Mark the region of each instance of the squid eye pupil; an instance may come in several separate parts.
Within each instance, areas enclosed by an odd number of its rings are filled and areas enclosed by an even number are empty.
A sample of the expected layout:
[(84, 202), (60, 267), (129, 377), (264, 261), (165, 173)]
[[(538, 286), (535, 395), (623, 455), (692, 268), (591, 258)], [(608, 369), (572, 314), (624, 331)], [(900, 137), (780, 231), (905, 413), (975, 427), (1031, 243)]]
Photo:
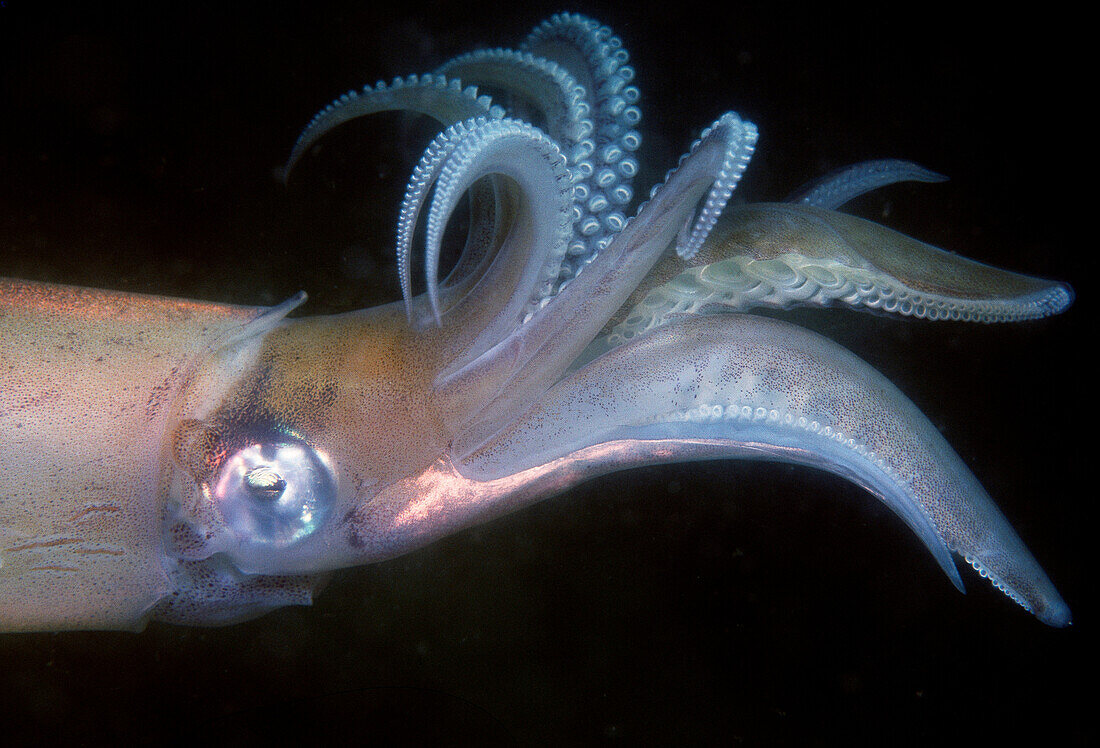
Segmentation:
[(249, 441), (239, 445), (224, 461), (206, 489), (221, 515), (226, 527), (236, 537), (238, 561), (253, 553), (261, 555), (290, 546), (317, 531), (325, 522), (336, 498), (337, 488), (332, 471), (324, 455), (303, 441), (284, 435), (277, 439)]
[(282, 476), (269, 466), (259, 466), (245, 474), (244, 482), (250, 494), (257, 498), (270, 501), (278, 499), (283, 493), (287, 486), (287, 482)]

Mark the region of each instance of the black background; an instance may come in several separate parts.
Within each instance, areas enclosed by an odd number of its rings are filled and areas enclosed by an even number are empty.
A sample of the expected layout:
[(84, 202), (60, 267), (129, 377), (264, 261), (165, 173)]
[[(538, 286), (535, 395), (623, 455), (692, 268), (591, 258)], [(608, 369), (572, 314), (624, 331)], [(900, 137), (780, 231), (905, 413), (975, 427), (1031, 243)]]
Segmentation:
[[(1093, 672), (1093, 589), (1085, 579), (1094, 452), (1084, 428), (1094, 417), (1085, 352), (1096, 347), (1091, 282), (1096, 238), (1081, 228), (1095, 216), (1093, 124), (1080, 112), (1094, 95), (1080, 19), (1055, 13), (960, 15), (955, 6), (881, 3), (844, 9), (753, 3), (715, 8), (679, 2), (645, 8), (572, 4), (613, 27), (631, 52), (643, 93), (643, 192), (710, 121), (729, 108), (758, 123), (761, 142), (738, 195), (774, 200), (827, 169), (867, 158), (905, 157), (953, 177), (946, 185), (898, 186), (861, 199), (850, 209), (939, 246), (1004, 267), (1072, 282), (1079, 301), (1060, 319), (1003, 327), (897, 321), (839, 310), (786, 314), (857, 352), (901, 387), (946, 435), (1023, 536), (1075, 611), (1076, 626), (1064, 632), (1045, 628), (967, 570), (968, 596), (958, 595), (900, 521), (856, 487), (808, 470), (754, 463), (688, 464), (604, 477), (567, 494), (383, 565), (340, 573), (313, 608), (287, 609), (227, 630), (150, 625), (145, 632), (0, 635), (0, 707), (5, 738), (20, 743), (154, 742), (177, 735), (242, 745), (268, 739), (515, 744), (957, 744), (1011, 738), (1083, 746), (1096, 738), (1087, 683)], [(0, 1), (0, 275), (249, 304), (272, 304), (303, 288), (312, 296), (304, 314), (353, 309), (397, 298), (392, 245), (396, 211), (407, 175), (431, 131), (396, 117), (349, 126), (328, 137), (284, 189), (272, 176), (311, 114), (348, 87), (422, 71), (477, 46), (513, 46), (559, 5), (403, 2), (383, 11), (363, 3), (283, 3), (263, 10), (231, 4), (85, 5)]]

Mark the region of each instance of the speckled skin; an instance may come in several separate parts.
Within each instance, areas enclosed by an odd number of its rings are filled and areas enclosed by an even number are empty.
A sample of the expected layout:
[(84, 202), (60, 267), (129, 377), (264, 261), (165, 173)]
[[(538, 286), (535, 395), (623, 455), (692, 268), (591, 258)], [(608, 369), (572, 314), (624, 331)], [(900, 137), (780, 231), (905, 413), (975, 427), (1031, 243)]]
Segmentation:
[[(549, 197), (568, 199), (564, 157), (541, 138), (533, 156), (530, 127), (509, 127), (483, 171), (462, 172), (460, 184), (474, 184), (470, 240), (452, 275), (427, 296), (350, 314), (279, 321), (290, 307), (268, 311), (0, 280), (0, 629), (141, 628), (150, 619), (187, 624), (228, 624), (289, 604), (308, 604), (331, 570), (386, 559), (561, 491), (594, 475), (646, 463), (717, 458), (765, 458), (813, 465), (853, 480), (881, 498), (917, 533), (955, 584), (962, 587), (950, 553), (958, 553), (1010, 597), (1052, 626), (1070, 623), (1069, 608), (985, 492), (928, 420), (883, 377), (837, 344), (786, 323), (745, 315), (712, 315), (716, 307), (844, 303), (903, 314), (991, 321), (1029, 318), (1063, 311), (1073, 297), (1068, 287), (980, 266), (864, 221), (809, 206), (751, 205), (723, 217), (708, 239), (699, 226), (716, 218), (733, 186), (731, 164), (747, 162), (750, 125), (729, 112), (714, 123), (632, 219), (607, 233), (597, 254), (578, 258), (567, 279), (548, 283), (547, 267), (573, 215)], [(272, 495), (229, 468), (248, 449), (268, 460), (283, 447), (309, 456), (301, 513), (306, 531), (285, 543), (270, 531), (271, 499), (295, 494), (286, 479)], [(410, 91), (439, 113), (447, 88), (412, 81), (384, 90), (386, 98)], [(680, 279), (671, 251), (693, 225), (689, 268), (698, 274)], [(307, 130), (309, 143), (342, 115), (339, 101)], [(251, 507), (263, 521), (239, 524), (230, 502)], [(659, 298), (651, 313), (634, 313), (654, 292)], [(595, 67), (620, 65), (622, 55), (594, 59)], [(528, 168), (542, 157), (554, 160), (554, 170)], [(595, 29), (586, 19), (571, 18), (569, 28)], [(476, 180), (505, 171), (514, 181)], [(440, 227), (449, 216), (436, 213), (427, 222)], [(594, 31), (598, 47), (611, 32)]]
[[(948, 551), (958, 552), (1044, 621), (1060, 626), (1069, 612), (1045, 575), (973, 477), (930, 423), (885, 379), (835, 344), (791, 325), (752, 316), (705, 316), (662, 326), (566, 375), (568, 364), (648, 269), (672, 233), (641, 225), (627, 231), (628, 248), (605, 254), (543, 314), (515, 331), (513, 349), (504, 344), (471, 371), (442, 377), (466, 351), (454, 341), (475, 334), (434, 327), (424, 298), (417, 298), (412, 325), (398, 304), (338, 316), (290, 320), (247, 334), (260, 310), (7, 281), (0, 288), (4, 497), (0, 505), (0, 611), (5, 629), (140, 628), (150, 616), (180, 623), (228, 623), (281, 605), (307, 603), (330, 569), (385, 559), (560, 491), (593, 475), (655, 461), (760, 456), (816, 465), (853, 479), (884, 499), (914, 528), (956, 581)], [(267, 556), (243, 552), (203, 490), (237, 433), (271, 426), (301, 434), (333, 466), (338, 490), (328, 522), (302, 543)], [(652, 207), (656, 216), (685, 203), (668, 196)]]
[[(306, 603), (330, 569), (385, 559), (562, 490), (590, 476), (647, 462), (725, 457), (764, 457), (817, 465), (853, 479), (882, 497), (915, 529), (956, 581), (947, 551), (958, 552), (1044, 621), (1061, 626), (1070, 614), (1054, 588), (973, 477), (926, 419), (887, 381), (845, 350), (811, 333), (773, 320), (744, 316), (707, 316), (664, 325), (566, 375), (569, 364), (670, 242), (675, 219), (629, 227), (619, 251), (608, 251), (537, 318), (516, 328), (510, 340), (449, 375), (476, 333), (453, 317), (454, 329), (434, 327), (424, 298), (416, 299), (412, 325), (398, 304), (339, 316), (291, 320), (247, 334), (260, 310), (7, 281), (0, 288), (0, 424), (3, 428), (0, 607), (5, 629), (140, 628), (150, 616), (181, 623), (227, 623), (285, 604)], [(271, 426), (301, 434), (333, 466), (338, 490), (328, 522), (300, 544), (266, 556), (242, 551), (203, 491), (235, 433)], [(702, 188), (688, 170), (650, 207), (654, 215), (684, 214)], [(491, 298), (469, 317), (482, 325)]]
[(4, 630), (80, 628), (140, 628), (148, 612), (171, 588), (163, 563), (162, 512), (166, 493), (158, 474), (173, 398), (206, 347), (256, 317), (261, 310), (0, 279), (0, 621)]

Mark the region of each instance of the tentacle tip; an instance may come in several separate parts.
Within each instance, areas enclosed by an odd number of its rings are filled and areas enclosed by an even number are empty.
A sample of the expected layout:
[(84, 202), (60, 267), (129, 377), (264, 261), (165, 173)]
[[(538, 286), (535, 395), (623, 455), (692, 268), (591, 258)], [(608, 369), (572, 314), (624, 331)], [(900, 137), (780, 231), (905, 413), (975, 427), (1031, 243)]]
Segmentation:
[(301, 143), (297, 143), (293, 149), (284, 166), (280, 168), (276, 167), (273, 171), (277, 178), (285, 184), (287, 183), (291, 174), (301, 160), (305, 152), (301, 148)]
[(943, 570), (952, 584), (961, 594), (966, 595), (967, 591), (956, 566), (953, 561), (953, 560), (942, 566)]
[(675, 250), (678, 257), (683, 261), (687, 262), (691, 260), (698, 251), (698, 246), (693, 244), (690, 230), (695, 220), (693, 215), (689, 215), (682, 226), (678, 233)]
[(1049, 281), (1039, 289), (1021, 298), (1021, 302), (1030, 312), (1021, 319), (1042, 319), (1065, 313), (1074, 302), (1076, 294), (1072, 286), (1066, 283), (1054, 281)]
[(916, 177), (918, 181), (922, 181), (928, 183), (941, 183), (950, 181), (950, 177), (946, 175), (924, 167), (917, 166), (919, 173), (917, 177)]
[(676, 248), (676, 253), (681, 260), (688, 263), (696, 254), (697, 250), (683, 244), (678, 244)]
[(1072, 286), (1067, 283), (1060, 282), (1055, 284), (1054, 290), (1052, 294), (1051, 309), (1051, 315), (1059, 314), (1065, 311), (1074, 303), (1076, 294)]
[(1059, 598), (1048, 603), (1042, 610), (1036, 611), (1036, 617), (1044, 624), (1057, 628), (1064, 628), (1072, 625), (1072, 614), (1067, 604)]
[(290, 177), (306, 152), (300, 152), (296, 148), (283, 167), (274, 169), (277, 178), (285, 185), (287, 185)]

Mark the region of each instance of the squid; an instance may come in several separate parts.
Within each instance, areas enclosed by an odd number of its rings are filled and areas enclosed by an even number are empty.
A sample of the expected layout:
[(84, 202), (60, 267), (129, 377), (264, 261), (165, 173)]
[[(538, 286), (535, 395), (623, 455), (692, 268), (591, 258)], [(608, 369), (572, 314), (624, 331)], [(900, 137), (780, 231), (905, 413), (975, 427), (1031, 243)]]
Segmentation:
[[(334, 570), (390, 559), (613, 471), (672, 461), (763, 459), (811, 466), (849, 479), (880, 499), (918, 536), (954, 585), (963, 589), (954, 554), (1046, 625), (1069, 625), (1069, 607), (993, 501), (930, 421), (885, 376), (831, 340), (756, 310), (838, 306), (901, 317), (988, 323), (1031, 320), (1061, 313), (1073, 302), (1070, 286), (986, 266), (837, 210), (860, 194), (899, 181), (939, 182), (944, 177), (904, 160), (869, 161), (833, 172), (778, 203), (745, 203), (730, 199), (757, 146), (758, 128), (732, 111), (718, 116), (645, 199), (638, 198), (640, 95), (624, 44), (610, 29), (589, 18), (564, 12), (539, 24), (517, 49), (484, 49), (457, 57), (433, 72), (349, 91), (317, 114), (292, 150), (284, 175), (312, 153), (321, 138), (345, 122), (388, 110), (419, 113), (440, 124), (408, 182), (395, 237), (402, 301), (334, 316), (291, 317), (305, 293), (266, 309), (0, 279), (0, 630), (141, 629), (151, 620), (183, 625), (229, 625), (287, 605), (308, 605)], [(464, 247), (451, 268), (443, 261), (447, 225), (460, 209), (470, 213)], [(413, 294), (413, 254), (423, 251), (424, 293)]]

